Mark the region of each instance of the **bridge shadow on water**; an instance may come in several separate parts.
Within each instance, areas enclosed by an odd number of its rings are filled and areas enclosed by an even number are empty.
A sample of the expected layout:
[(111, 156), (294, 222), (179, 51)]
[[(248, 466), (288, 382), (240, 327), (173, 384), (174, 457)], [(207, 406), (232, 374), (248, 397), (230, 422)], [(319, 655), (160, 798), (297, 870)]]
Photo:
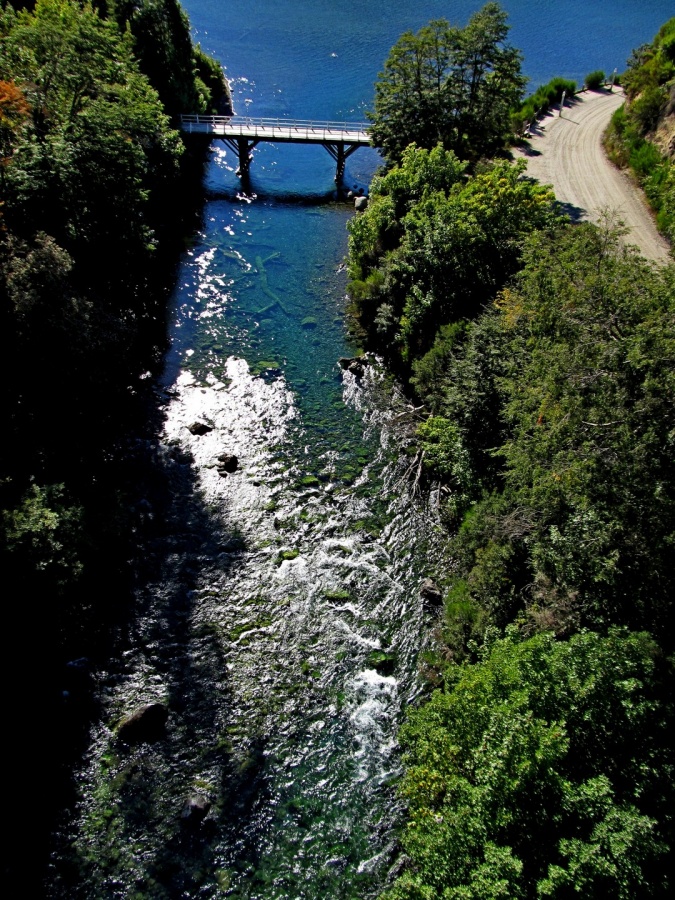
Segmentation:
[[(309, 207), (322, 206), (337, 202), (354, 203), (347, 195), (353, 188), (343, 185), (320, 191), (277, 189), (265, 185), (264, 181), (256, 182), (242, 180), (240, 188), (220, 187), (216, 188), (212, 186), (208, 187), (205, 193), (205, 200), (210, 201), (225, 201), (238, 204), (243, 199), (253, 200), (282, 205), (292, 205), (302, 207)], [(365, 193), (365, 188), (357, 185), (354, 193)]]

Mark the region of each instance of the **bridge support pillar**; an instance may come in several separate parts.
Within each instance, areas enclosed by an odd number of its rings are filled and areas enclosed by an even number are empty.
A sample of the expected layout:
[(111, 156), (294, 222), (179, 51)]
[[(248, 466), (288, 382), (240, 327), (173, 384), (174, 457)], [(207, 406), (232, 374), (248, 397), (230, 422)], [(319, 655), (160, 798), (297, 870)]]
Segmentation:
[(253, 145), (247, 138), (237, 137), (239, 165), (239, 173), (242, 178), (248, 177), (250, 172), (251, 152)]
[(343, 182), (346, 160), (351, 154), (357, 150), (359, 145), (353, 145), (347, 146), (345, 142), (326, 142), (322, 144), (336, 163), (336, 171), (335, 182), (339, 185)]
[(222, 138), (224, 143), (237, 154), (239, 164), (237, 174), (243, 179), (248, 179), (250, 172), (250, 164), (252, 159), (251, 152), (259, 141), (255, 139), (252, 140), (245, 137), (238, 137), (234, 138)]

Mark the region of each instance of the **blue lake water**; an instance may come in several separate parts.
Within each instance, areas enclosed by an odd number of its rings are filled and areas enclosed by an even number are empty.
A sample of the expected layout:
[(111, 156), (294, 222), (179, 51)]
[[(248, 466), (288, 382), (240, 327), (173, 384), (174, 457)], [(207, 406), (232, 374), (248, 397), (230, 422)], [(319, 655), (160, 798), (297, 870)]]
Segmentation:
[[(236, 113), (265, 117), (362, 121), (372, 101), (374, 82), (393, 43), (407, 29), (416, 30), (431, 19), (443, 17), (463, 25), (479, 5), (473, 2), (350, 0), (252, 0), (246, 3), (224, 3), (217, 0), (184, 0), (196, 37), (205, 50), (221, 61), (232, 87)], [(321, 378), (332, 365), (343, 332), (335, 302), (318, 305), (322, 320), (312, 339), (321, 334), (321, 346), (313, 346), (308, 369), (307, 336), (298, 326), (309, 314), (312, 291), (333, 297), (345, 288), (343, 278), (324, 291), (319, 272), (329, 272), (346, 252), (346, 209), (328, 201), (333, 195), (334, 162), (323, 148), (264, 144), (255, 149), (251, 172), (255, 202), (233, 201), (239, 187), (234, 154), (216, 143), (206, 185), (213, 198), (206, 207), (206, 246), (215, 242), (242, 256), (243, 263), (254, 267), (256, 259), (280, 253), (267, 267), (267, 286), (276, 294), (275, 285), (295, 302), (301, 296), (296, 315), (279, 320), (279, 310), (255, 330), (255, 340), (243, 319), (232, 347), (243, 341), (240, 352), (253, 360), (277, 355), (284, 340), (300, 351), (299, 359), (289, 360), (288, 376), (305, 382), (321, 368)], [(524, 68), (532, 89), (558, 75), (581, 82), (594, 69), (622, 71), (632, 50), (650, 39), (674, 11), (672, 0), (645, 3), (634, 0), (567, 0), (511, 0), (502, 5), (509, 15), (510, 42), (524, 53)], [(365, 188), (380, 162), (376, 152), (362, 148), (348, 158), (345, 185)], [(236, 278), (243, 274), (234, 259), (223, 263), (223, 277)], [(270, 306), (263, 295), (250, 302), (249, 312)], [(179, 289), (189, 306), (193, 287)], [(246, 309), (247, 296), (230, 303), (231, 314), (240, 301)]]
[[(382, 375), (368, 373), (361, 383), (336, 365), (338, 357), (354, 354), (345, 326), (347, 222), (354, 211), (336, 198), (333, 161), (323, 148), (265, 144), (254, 150), (250, 196), (242, 196), (232, 151), (215, 142), (205, 178), (207, 195), (202, 226), (181, 264), (169, 320), (170, 347), (160, 390), (166, 432), (152, 450), (174, 488), (164, 539), (147, 548), (157, 575), (139, 588), (138, 609), (127, 653), (99, 675), (103, 713), (78, 781), (83, 795), (64, 842), (78, 860), (54, 871), (78, 871), (76, 885), (55, 878), (49, 895), (60, 899), (236, 897), (242, 900), (350, 900), (377, 897), (395, 860), (395, 832), (401, 818), (392, 784), (400, 768), (395, 739), (405, 706), (417, 696), (417, 655), (430, 622), (419, 597), (420, 580), (443, 567), (431, 503), (411, 495), (405, 430), (406, 402)], [(254, 116), (361, 121), (372, 99), (374, 79), (397, 36), (441, 16), (463, 25), (478, 5), (467, 2), (357, 0), (183, 0), (198, 41), (224, 65), (238, 113)], [(631, 49), (650, 39), (674, 11), (671, 2), (512, 2), (504, 3), (533, 88), (558, 74), (581, 82), (591, 69), (622, 70)], [(167, 740), (126, 753), (116, 746), (110, 724), (135, 706), (152, 701), (166, 702), (170, 712)], [(380, 161), (374, 149), (359, 149), (348, 161), (345, 184), (366, 188)], [(183, 802), (196, 793), (211, 805), (203, 827), (193, 831), (179, 820)], [(239, 470), (223, 479), (216, 466), (222, 452), (238, 456)], [(187, 427), (199, 418), (212, 430), (198, 437)], [(379, 667), (372, 653), (392, 656), (389, 669)]]

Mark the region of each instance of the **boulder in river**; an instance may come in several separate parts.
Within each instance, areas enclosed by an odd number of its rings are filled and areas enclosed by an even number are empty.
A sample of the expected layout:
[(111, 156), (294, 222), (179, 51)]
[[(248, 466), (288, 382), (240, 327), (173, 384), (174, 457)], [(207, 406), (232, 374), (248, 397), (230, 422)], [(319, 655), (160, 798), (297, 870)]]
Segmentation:
[(420, 596), (424, 602), (425, 607), (432, 608), (440, 607), (442, 605), (443, 597), (442, 591), (436, 583), (430, 578), (425, 578), (421, 584), (419, 592)]
[(198, 826), (204, 819), (208, 813), (211, 807), (211, 803), (207, 798), (200, 794), (193, 794), (185, 800), (181, 811), (180, 818), (182, 823), (191, 827)]
[(233, 473), (237, 470), (239, 465), (237, 456), (230, 454), (223, 454), (218, 457), (218, 460), (216, 466), (217, 469), (222, 476)]
[(341, 368), (350, 372), (357, 378), (361, 378), (363, 376), (366, 367), (369, 363), (368, 357), (366, 355), (350, 358), (341, 357), (338, 361)]
[(368, 663), (381, 675), (387, 677), (392, 676), (395, 670), (397, 659), (396, 654), (382, 650), (372, 650), (368, 656)]
[(368, 202), (368, 198), (365, 196), (357, 196), (354, 201), (354, 206), (356, 211), (363, 211), (367, 208)]
[(122, 720), (117, 729), (117, 735), (124, 742), (128, 744), (135, 744), (145, 742), (151, 742), (161, 739), (165, 733), (165, 727), (168, 716), (168, 710), (164, 704), (158, 703), (150, 703), (137, 708), (134, 712)]
[(197, 420), (188, 426), (188, 430), (194, 435), (201, 436), (213, 430), (213, 426), (201, 420)]

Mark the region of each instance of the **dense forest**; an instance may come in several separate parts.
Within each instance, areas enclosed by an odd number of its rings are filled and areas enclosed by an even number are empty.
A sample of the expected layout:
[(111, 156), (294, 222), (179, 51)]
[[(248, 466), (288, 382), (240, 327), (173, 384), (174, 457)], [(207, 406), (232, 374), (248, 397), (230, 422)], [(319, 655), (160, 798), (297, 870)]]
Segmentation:
[(220, 66), (192, 44), (187, 19), (177, 0), (112, 0), (89, 3), (70, 0), (5, 3), (0, 11), (0, 314), (5, 345), (0, 376), (4, 416), (4, 438), (0, 454), (0, 552), (6, 589), (5, 628), (30, 664), (19, 675), (17, 658), (3, 657), (4, 681), (13, 685), (8, 710), (14, 736), (6, 761), (7, 771), (16, 774), (31, 750), (49, 743), (28, 783), (11, 776), (8, 799), (16, 827), (5, 856), (5, 884), (20, 883), (25, 894), (42, 870), (24, 859), (38, 860), (50, 822), (50, 801), (59, 802), (62, 774), (91, 700), (87, 682), (91, 657), (110, 640), (123, 616), (129, 583), (136, 511), (133, 487), (145, 462), (130, 452), (127, 437), (144, 426), (143, 377), (160, 363), (165, 332), (164, 308), (181, 239), (193, 225), (206, 147), (185, 148), (170, 118), (180, 111), (221, 111), (229, 109), (229, 93)]
[[(453, 566), (437, 575), (444, 595), (432, 646), (422, 662), (429, 690), (402, 730), (405, 770), (400, 790), (408, 815), (401, 837), (404, 866), (382, 900), (571, 897), (606, 898), (667, 897), (672, 889), (673, 815), (673, 581), (671, 558), (675, 536), (675, 267), (650, 264), (622, 241), (622, 226), (609, 215), (600, 225), (572, 225), (560, 214), (551, 191), (525, 178), (520, 164), (484, 158), (486, 149), (501, 155), (510, 101), (494, 105), (496, 121), (485, 123), (481, 99), (496, 81), (519, 87), (518, 57), (505, 44), (505, 14), (491, 2), (462, 31), (439, 21), (397, 43), (376, 88), (375, 127), (389, 166), (373, 183), (369, 208), (350, 223), (350, 291), (357, 330), (366, 346), (381, 353), (408, 383), (420, 406), (414, 471), (437, 485)], [(659, 123), (672, 122), (675, 20), (668, 22), (654, 41), (634, 54), (622, 79), (630, 102), (614, 119), (610, 140), (623, 162), (656, 161), (641, 173), (664, 230), (671, 234), (672, 164), (653, 142)], [(419, 106), (432, 111), (434, 124), (405, 147), (395, 142), (397, 103), (410, 87), (401, 58), (420, 44), (436, 53)], [(481, 127), (472, 132), (472, 101)]]

